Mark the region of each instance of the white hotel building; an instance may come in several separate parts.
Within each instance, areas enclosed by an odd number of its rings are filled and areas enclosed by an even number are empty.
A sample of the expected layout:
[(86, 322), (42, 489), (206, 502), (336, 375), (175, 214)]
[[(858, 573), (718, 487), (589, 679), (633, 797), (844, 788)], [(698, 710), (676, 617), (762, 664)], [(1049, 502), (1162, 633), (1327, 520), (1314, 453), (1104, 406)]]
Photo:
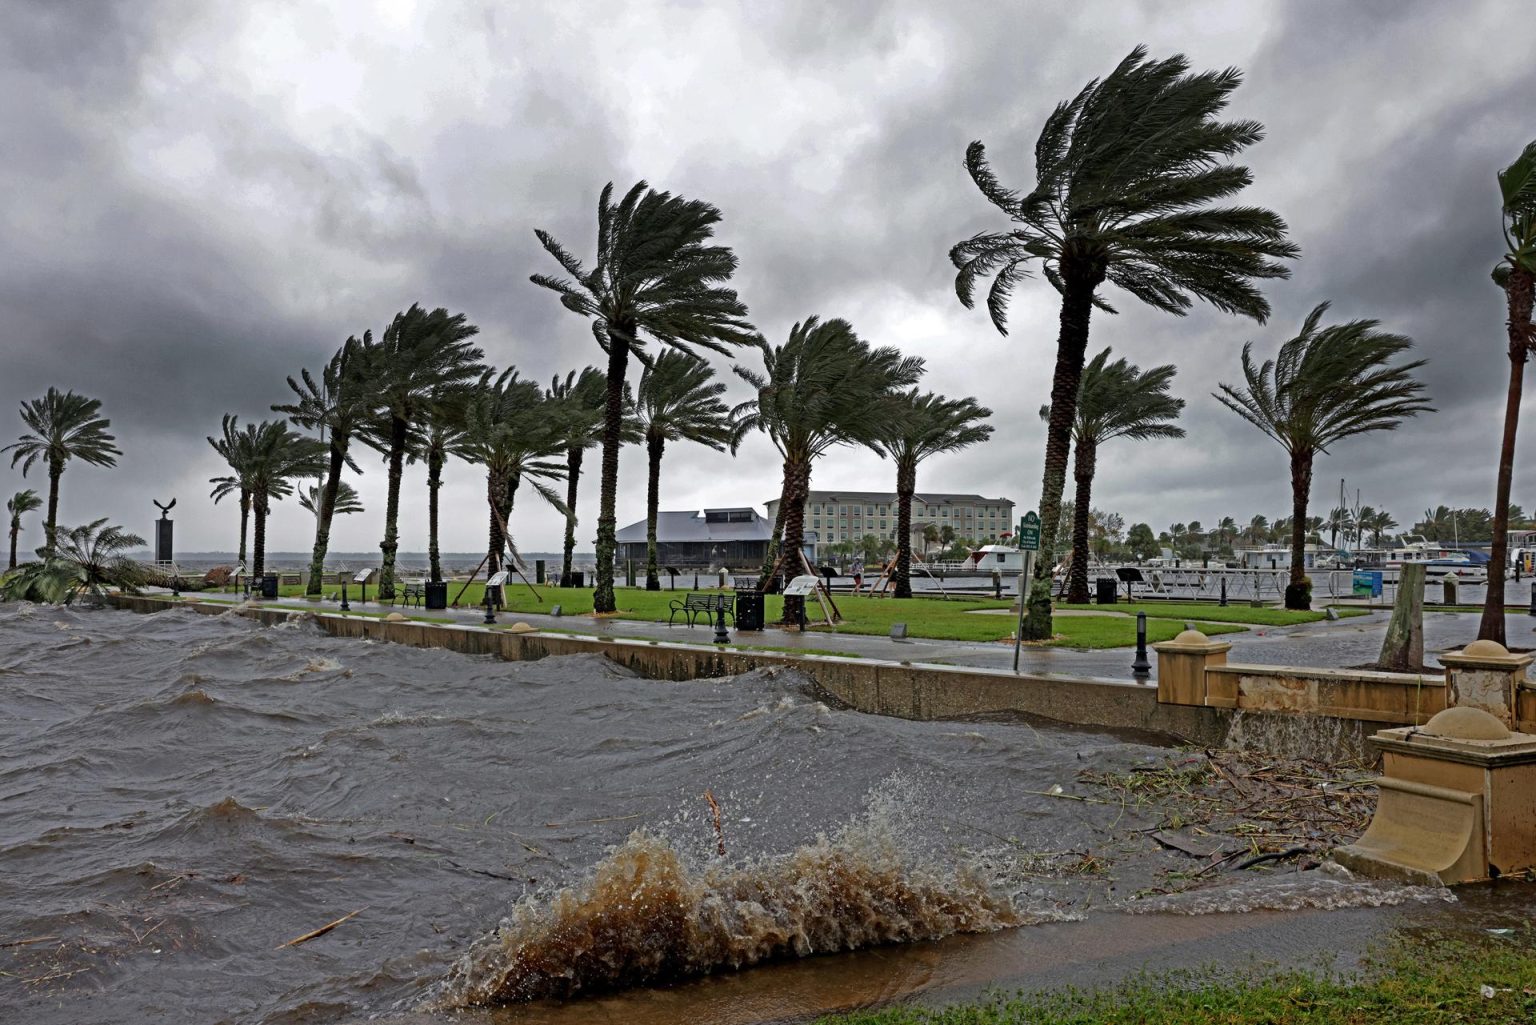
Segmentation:
[[(807, 500), (805, 512), (806, 541), (819, 558), (827, 545), (845, 541), (856, 541), (866, 535), (892, 537), (897, 527), (896, 495), (892, 492), (811, 491)], [(923, 531), (930, 523), (941, 530), (945, 526), (952, 527), (956, 537), (973, 539), (979, 542), (996, 541), (1014, 531), (1013, 502), (1005, 498), (988, 498), (974, 494), (919, 493), (912, 500), (912, 543), (915, 550), (923, 551)], [(771, 524), (777, 518), (779, 499), (766, 502), (767, 518)]]

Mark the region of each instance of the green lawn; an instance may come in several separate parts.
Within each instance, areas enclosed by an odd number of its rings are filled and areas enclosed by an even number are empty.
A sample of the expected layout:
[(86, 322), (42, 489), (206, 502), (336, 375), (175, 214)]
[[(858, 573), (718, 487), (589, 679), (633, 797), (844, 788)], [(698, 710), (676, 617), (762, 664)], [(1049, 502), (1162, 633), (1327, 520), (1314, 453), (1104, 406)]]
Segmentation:
[[(1150, 617), (1160, 617), (1207, 622), (1232, 623), (1269, 626), (1288, 626), (1323, 620), (1326, 614), (1320, 610), (1299, 612), (1276, 608), (1256, 608), (1246, 605), (1230, 605), (1224, 608), (1214, 604), (1188, 603), (1139, 602), (1102, 606), (1091, 604), (1058, 604), (1058, 608), (1094, 611), (1115, 611), (1134, 615), (1138, 612), (1145, 612)], [(1369, 610), (1338, 607), (1337, 612), (1342, 617), (1369, 615)]]
[[(815, 632), (888, 636), (894, 623), (906, 623), (910, 637), (975, 642), (1002, 642), (1011, 639), (1017, 621), (1013, 615), (975, 615), (973, 610), (1009, 608), (1007, 601), (969, 599), (948, 601), (931, 598), (902, 599), (841, 595), (833, 597), (844, 619), (835, 627), (827, 628), (814, 600), (807, 609)], [(1086, 649), (1127, 647), (1135, 644), (1135, 619), (1122, 616), (1063, 616), (1056, 619), (1057, 636), (1052, 646)], [(520, 613), (549, 613), (557, 603), (565, 615), (591, 616), (594, 600), (590, 589), (535, 588), (519, 583), (504, 588), (505, 616)], [(667, 623), (672, 600), (684, 597), (686, 590), (649, 592), (639, 588), (617, 588), (618, 612), (607, 618)], [(1181, 632), (1189, 611), (1207, 611), (1199, 606), (1149, 606), (1148, 641), (1167, 641)], [(450, 583), (449, 600), (458, 599), (460, 607), (478, 607), (483, 600), (484, 585), (472, 582), (459, 598), (461, 583)], [(783, 596), (771, 595), (765, 597), (767, 622), (775, 622), (782, 613)], [(348, 588), (354, 612), (375, 612), (381, 607), (372, 601), (362, 606), (355, 588)], [(1241, 626), (1210, 623), (1203, 628), (1208, 635), (1242, 630)], [(284, 598), (302, 598), (302, 585), (280, 588)], [(1233, 613), (1274, 611), (1231, 608)], [(418, 610), (401, 609), (416, 619)], [(1123, 606), (1114, 611), (1134, 610), (1137, 606)]]
[(1469, 939), (1445, 936), (1424, 936), (1398, 943), (1359, 973), (1342, 977), (1298, 971), (1271, 974), (1181, 973), (1149, 978), (1095, 992), (1073, 991), (1002, 996), (940, 1009), (901, 1007), (823, 1018), (819, 1025), (1245, 1025), (1250, 1022), (1271, 1025), (1439, 1025), (1443, 1023), (1486, 1025), (1536, 1021), (1536, 940), (1529, 925), (1513, 930), (1511, 935)]

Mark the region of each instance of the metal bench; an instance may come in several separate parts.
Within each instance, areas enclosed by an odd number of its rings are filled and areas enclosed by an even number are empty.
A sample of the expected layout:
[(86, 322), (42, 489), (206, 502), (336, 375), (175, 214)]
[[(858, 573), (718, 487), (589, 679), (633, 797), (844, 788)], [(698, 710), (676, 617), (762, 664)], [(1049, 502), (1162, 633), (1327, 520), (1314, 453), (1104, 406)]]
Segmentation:
[(681, 600), (673, 599), (670, 603), (669, 627), (673, 624), (676, 614), (683, 613), (690, 627), (695, 626), (699, 616), (703, 616), (706, 624), (713, 623), (717, 613), (722, 611), (734, 623), (734, 617), (730, 597), (723, 594), (711, 594), (690, 592)]
[(419, 607), (423, 606), (425, 593), (425, 580), (420, 580), (405, 581), (402, 588), (397, 594), (397, 604)]

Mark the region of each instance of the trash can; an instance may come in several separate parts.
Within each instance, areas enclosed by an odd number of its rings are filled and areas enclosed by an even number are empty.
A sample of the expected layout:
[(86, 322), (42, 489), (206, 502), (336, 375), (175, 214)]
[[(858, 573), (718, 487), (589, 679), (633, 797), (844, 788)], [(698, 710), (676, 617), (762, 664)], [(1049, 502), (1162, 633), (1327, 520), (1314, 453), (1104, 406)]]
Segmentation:
[(572, 571), (567, 575), (561, 586), (573, 588), (580, 588), (584, 587), (584, 572), (580, 571)]
[(540, 559), (535, 559), (535, 584), (546, 584), (546, 560)]
[(736, 592), (734, 616), (737, 630), (760, 631), (764, 629), (765, 603), (763, 593), (754, 590)]
[(263, 599), (277, 599), (279, 595), (279, 577), (275, 574), (266, 574), (262, 576), (261, 587), (261, 595)]
[(424, 586), (424, 607), (429, 610), (445, 610), (448, 605), (448, 581), (427, 581)]
[(1116, 604), (1118, 582), (1116, 578), (1109, 578), (1101, 577), (1096, 579), (1096, 603), (1100, 605), (1111, 605)]

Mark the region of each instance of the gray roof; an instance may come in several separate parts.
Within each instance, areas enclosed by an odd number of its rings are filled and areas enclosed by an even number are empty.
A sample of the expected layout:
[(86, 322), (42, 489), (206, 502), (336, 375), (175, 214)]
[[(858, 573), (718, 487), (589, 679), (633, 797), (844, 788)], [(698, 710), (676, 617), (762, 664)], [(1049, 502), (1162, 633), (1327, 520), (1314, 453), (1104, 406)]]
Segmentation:
[[(707, 510), (657, 511), (657, 538), (659, 543), (732, 541), (747, 540), (769, 540), (773, 525), (754, 510), (752, 522), (707, 522), (704, 512), (742, 511), (736, 510), (711, 509)], [(642, 543), (646, 541), (646, 522), (642, 520), (619, 529), (616, 534), (616, 543)]]
[[(807, 501), (820, 503), (833, 502), (893, 503), (897, 500), (894, 492), (848, 491), (827, 491), (810, 491)], [(1002, 503), (1012, 504), (1011, 500), (1004, 498), (989, 498), (976, 494), (934, 493), (916, 493), (915, 499), (928, 505)], [(776, 497), (769, 502), (776, 503), (780, 500)]]

